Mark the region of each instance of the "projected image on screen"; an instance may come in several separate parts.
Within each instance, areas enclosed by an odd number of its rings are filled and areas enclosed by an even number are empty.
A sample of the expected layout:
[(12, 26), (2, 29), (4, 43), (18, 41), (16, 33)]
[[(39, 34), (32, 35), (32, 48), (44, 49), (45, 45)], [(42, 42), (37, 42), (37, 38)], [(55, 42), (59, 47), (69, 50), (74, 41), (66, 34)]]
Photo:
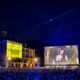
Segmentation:
[(64, 64), (79, 64), (78, 55), (78, 47), (75, 45), (71, 45), (73, 46), (57, 46), (45, 47), (45, 54), (44, 52), (45, 60), (45, 64), (51, 65)]

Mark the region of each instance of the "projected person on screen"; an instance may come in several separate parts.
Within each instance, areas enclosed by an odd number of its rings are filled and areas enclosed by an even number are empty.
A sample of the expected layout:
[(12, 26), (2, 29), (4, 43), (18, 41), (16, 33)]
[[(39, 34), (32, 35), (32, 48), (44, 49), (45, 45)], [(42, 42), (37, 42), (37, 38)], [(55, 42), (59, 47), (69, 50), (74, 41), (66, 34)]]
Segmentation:
[(66, 54), (63, 52), (65, 51), (59, 48), (58, 51), (58, 55), (56, 56), (56, 60), (57, 62), (61, 62), (65, 60), (66, 62), (68, 59), (68, 58)]

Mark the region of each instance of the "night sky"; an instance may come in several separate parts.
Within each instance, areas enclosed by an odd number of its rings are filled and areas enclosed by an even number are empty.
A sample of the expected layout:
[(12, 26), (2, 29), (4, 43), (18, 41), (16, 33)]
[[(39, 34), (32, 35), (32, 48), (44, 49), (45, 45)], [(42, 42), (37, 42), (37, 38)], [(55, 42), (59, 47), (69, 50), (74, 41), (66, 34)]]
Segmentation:
[(80, 44), (80, 1), (78, 0), (51, 0), (53, 1), (47, 0), (0, 0), (0, 29), (2, 30), (6, 30), (8, 32), (9, 36), (11, 36), (16, 39), (17, 37), (21, 40), (39, 40), (43, 42), (44, 44), (49, 45), (53, 45), (76, 44)]

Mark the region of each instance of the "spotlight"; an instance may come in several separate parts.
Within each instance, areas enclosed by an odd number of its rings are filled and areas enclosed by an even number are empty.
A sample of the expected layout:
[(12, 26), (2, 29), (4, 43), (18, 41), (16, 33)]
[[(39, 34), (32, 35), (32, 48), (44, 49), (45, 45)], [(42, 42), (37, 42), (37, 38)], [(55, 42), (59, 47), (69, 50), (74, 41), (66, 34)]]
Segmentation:
[(52, 20), (54, 19), (50, 19), (50, 22), (54, 21)]
[(37, 58), (34, 59), (37, 64), (38, 59), (37, 61)]
[(9, 61), (12, 59), (9, 57), (8, 60)]

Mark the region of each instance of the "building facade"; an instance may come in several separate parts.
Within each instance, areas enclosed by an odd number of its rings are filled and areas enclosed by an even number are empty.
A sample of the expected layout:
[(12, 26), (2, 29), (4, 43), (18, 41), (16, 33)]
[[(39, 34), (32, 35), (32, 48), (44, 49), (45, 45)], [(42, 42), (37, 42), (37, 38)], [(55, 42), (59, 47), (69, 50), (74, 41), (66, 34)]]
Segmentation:
[(4, 41), (0, 41), (0, 67), (13, 68), (11, 67), (16, 68), (31, 68), (35, 67), (35, 50), (33, 49), (28, 48), (24, 47), (23, 47), (22, 43), (20, 43), (8, 40), (2, 40)]
[(27, 67), (32, 67), (30, 68), (35, 67), (35, 50), (33, 49), (23, 47), (22, 58), (23, 56), (22, 61), (25, 63), (27, 63)]

